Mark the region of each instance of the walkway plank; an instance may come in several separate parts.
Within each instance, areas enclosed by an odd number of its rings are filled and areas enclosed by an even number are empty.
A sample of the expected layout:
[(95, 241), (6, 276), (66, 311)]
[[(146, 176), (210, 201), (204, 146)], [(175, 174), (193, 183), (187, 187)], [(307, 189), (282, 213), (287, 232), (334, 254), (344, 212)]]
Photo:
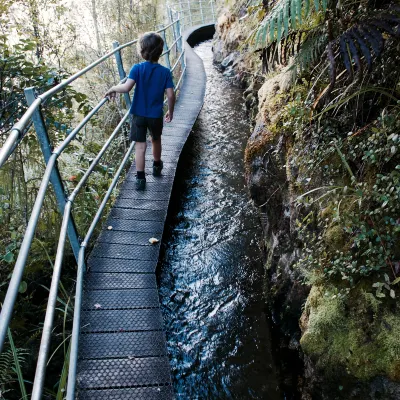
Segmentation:
[(152, 156), (150, 143), (146, 152), (146, 163), (147, 183), (145, 192), (135, 191), (135, 163), (131, 168), (88, 261), (88, 272), (85, 279), (81, 324), (81, 330), (77, 385), (77, 398), (81, 400), (108, 399), (138, 399), (157, 400), (174, 398), (163, 323), (160, 307), (155, 273), (161, 244), (150, 245), (151, 236), (161, 240), (179, 156), (201, 109), (204, 98), (206, 79), (203, 63), (186, 42), (185, 45), (187, 71), (177, 104), (173, 122), (166, 125), (163, 134), (163, 153), (164, 169), (161, 177), (152, 177)]

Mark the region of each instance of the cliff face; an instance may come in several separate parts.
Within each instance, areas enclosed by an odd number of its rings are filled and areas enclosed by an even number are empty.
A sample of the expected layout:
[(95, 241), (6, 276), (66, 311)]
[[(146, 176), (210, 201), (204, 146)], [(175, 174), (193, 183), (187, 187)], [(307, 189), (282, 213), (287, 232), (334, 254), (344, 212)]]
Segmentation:
[[(393, 195), (391, 209), (385, 213), (380, 200), (386, 198), (385, 190), (398, 193), (399, 176), (392, 171), (399, 167), (397, 124), (390, 117), (385, 125), (380, 118), (371, 118), (366, 130), (349, 135), (354, 129), (351, 109), (345, 108), (334, 117), (328, 116), (324, 121), (310, 122), (310, 84), (304, 79), (294, 79), (289, 68), (276, 67), (272, 73), (262, 74), (260, 55), (246, 42), (257, 22), (246, 14), (246, 9), (237, 5), (221, 11), (213, 44), (214, 60), (232, 82), (245, 88), (246, 105), (253, 121), (253, 132), (248, 142), (245, 154), (246, 176), (251, 198), (259, 209), (267, 255), (265, 292), (278, 335), (277, 359), (281, 362), (283, 387), (295, 387), (302, 399), (400, 399), (400, 320), (394, 292), (396, 282), (388, 275), (399, 271), (385, 269), (386, 263), (397, 269), (395, 260), (399, 250), (394, 243), (391, 257), (383, 260), (381, 269), (369, 267), (365, 254), (374, 254), (378, 260), (385, 252), (384, 245), (376, 248), (374, 243), (382, 239), (378, 233), (382, 221), (395, 220), (397, 195)], [(380, 168), (367, 158), (380, 153)], [(398, 222), (393, 222), (396, 228), (386, 231), (396, 238)], [(373, 243), (364, 250), (368, 236)]]

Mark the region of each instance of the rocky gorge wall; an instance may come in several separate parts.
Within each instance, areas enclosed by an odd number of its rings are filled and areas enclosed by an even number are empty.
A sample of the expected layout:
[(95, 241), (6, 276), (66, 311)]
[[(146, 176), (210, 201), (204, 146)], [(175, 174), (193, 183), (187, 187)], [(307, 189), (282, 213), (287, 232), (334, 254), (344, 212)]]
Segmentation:
[[(325, 129), (329, 134), (348, 130), (348, 115), (329, 121), (322, 128), (311, 126), (306, 133), (302, 124), (308, 108), (299, 106), (301, 100), (307, 97), (308, 87), (300, 80), (294, 80), (287, 68), (278, 67), (270, 74), (263, 74), (260, 53), (254, 52), (248, 44), (247, 39), (256, 22), (249, 19), (245, 8), (234, 3), (220, 12), (213, 44), (214, 60), (231, 82), (244, 88), (245, 103), (252, 121), (251, 133), (245, 152), (246, 178), (250, 195), (260, 213), (267, 261), (265, 291), (274, 324), (277, 349), (276, 356), (281, 369), (283, 391), (296, 392), (295, 398), (308, 399), (387, 399), (400, 399), (400, 323), (396, 301), (377, 298), (370, 287), (377, 287), (370, 275), (356, 283), (325, 278), (330, 272), (315, 266), (317, 273), (311, 268), (318, 247), (319, 260), (330, 257), (330, 253), (346, 258), (346, 228), (338, 223), (337, 204), (342, 205), (344, 212), (353, 215), (354, 204), (336, 193), (319, 208), (320, 203), (303, 201), (308, 197), (304, 193), (317, 191), (321, 187), (334, 186), (347, 188), (353, 181), (353, 177), (346, 177), (342, 170), (355, 168), (355, 164), (342, 160), (354, 152), (359, 156), (356, 149), (363, 148), (370, 142), (359, 134), (348, 153), (334, 152), (332, 143), (321, 139), (315, 132)], [(371, 125), (377, 130), (382, 128), (377, 118)], [(391, 146), (392, 142), (381, 142), (377, 146)], [(368, 180), (370, 175), (365, 174), (364, 181)], [(393, 132), (386, 135), (393, 139)], [(393, 145), (388, 151), (393, 153)]]

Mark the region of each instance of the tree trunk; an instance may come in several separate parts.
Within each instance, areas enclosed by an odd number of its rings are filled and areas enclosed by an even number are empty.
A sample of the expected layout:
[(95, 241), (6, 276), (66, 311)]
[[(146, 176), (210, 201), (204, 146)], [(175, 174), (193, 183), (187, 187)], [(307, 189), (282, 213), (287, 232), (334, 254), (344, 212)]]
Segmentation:
[(97, 49), (99, 54), (102, 54), (102, 49), (100, 37), (98, 22), (98, 17), (96, 7), (96, 0), (92, 0), (92, 15), (94, 23), (95, 33), (96, 33)]
[(30, 0), (28, 4), (29, 4), (29, 13), (31, 20), (33, 29), (33, 33), (36, 40), (36, 55), (39, 62), (43, 55), (43, 44), (41, 43), (41, 39), (39, 25), (39, 11), (38, 6), (36, 0)]

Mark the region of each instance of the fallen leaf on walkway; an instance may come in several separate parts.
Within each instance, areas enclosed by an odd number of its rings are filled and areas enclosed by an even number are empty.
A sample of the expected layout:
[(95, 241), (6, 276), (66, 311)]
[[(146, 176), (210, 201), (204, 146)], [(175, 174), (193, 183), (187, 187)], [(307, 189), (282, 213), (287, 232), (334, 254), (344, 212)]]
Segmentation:
[(149, 243), (154, 244), (158, 243), (160, 241), (158, 239), (154, 238), (150, 238), (149, 241)]

